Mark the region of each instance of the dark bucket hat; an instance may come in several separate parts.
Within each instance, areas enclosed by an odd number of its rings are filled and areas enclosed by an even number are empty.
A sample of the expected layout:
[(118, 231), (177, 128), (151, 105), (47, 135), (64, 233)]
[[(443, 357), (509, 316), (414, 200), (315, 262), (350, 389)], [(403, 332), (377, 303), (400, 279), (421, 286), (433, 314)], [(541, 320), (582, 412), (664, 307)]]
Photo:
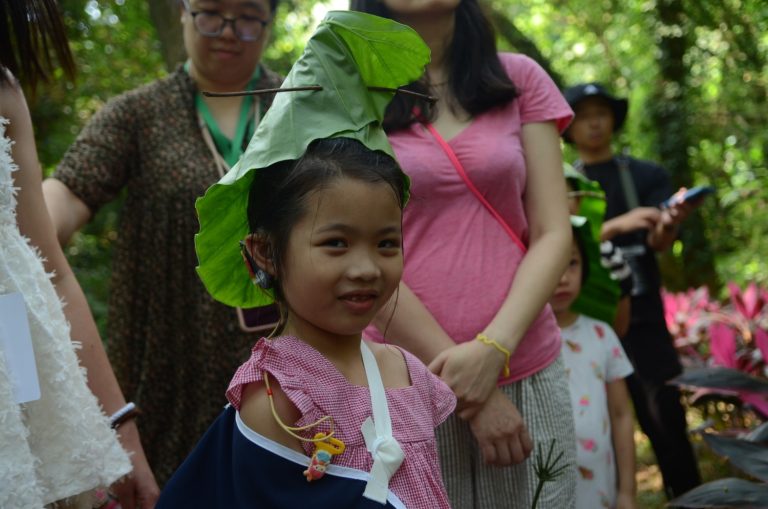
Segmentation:
[[(584, 83), (567, 88), (563, 94), (566, 100), (573, 110), (576, 105), (587, 98), (596, 97), (603, 99), (609, 104), (613, 112), (614, 118), (614, 122), (613, 131), (616, 132), (622, 127), (626, 119), (628, 108), (628, 100), (624, 98), (618, 98), (610, 94), (603, 85), (594, 82), (592, 83)], [(562, 134), (566, 142), (573, 143), (567, 130)]]

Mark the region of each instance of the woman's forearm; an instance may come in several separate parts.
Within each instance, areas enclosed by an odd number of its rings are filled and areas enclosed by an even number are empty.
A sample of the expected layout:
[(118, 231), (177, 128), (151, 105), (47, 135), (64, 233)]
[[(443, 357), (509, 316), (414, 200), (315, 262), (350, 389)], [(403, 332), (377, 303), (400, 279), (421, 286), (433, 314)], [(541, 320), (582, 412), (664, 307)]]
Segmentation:
[(64, 309), (66, 317), (70, 324), (72, 340), (81, 343), (81, 348), (77, 350), (81, 365), (86, 369), (88, 386), (97, 398), (107, 415), (111, 415), (125, 405), (125, 400), (108, 359), (95, 324), (82, 291), (72, 272), (68, 271), (62, 277), (56, 276), (53, 281), (60, 297), (65, 303)]
[(513, 353), (523, 336), (550, 298), (565, 268), (571, 237), (570, 230), (559, 231), (555, 230), (543, 235), (531, 246), (519, 267), (509, 293), (495, 317), (485, 329), (485, 334), (501, 342)]
[(517, 271), (507, 296), (493, 319), (483, 332), (513, 352), (528, 329), (550, 298), (566, 267), (570, 251), (572, 236), (568, 213), (565, 180), (563, 174), (559, 135), (554, 122), (524, 124), (522, 128), (522, 141), (527, 167), (526, 185), (524, 199), (525, 211), (528, 222), (530, 237), (530, 245)]

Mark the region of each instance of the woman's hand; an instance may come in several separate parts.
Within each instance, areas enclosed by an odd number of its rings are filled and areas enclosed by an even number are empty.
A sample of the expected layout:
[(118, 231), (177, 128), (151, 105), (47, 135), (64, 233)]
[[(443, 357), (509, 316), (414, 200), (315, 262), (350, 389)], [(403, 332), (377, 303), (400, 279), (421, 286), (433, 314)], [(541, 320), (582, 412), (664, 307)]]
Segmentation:
[(484, 461), (488, 464), (502, 467), (520, 463), (529, 457), (533, 448), (533, 444), (521, 415), (516, 407), (501, 390), (495, 389), (490, 396), (487, 401), (469, 421), (471, 431), (478, 442)]
[(462, 419), (467, 420), (477, 413), (482, 405), (486, 402), (496, 386), (499, 375), (506, 361), (505, 355), (492, 346), (473, 340), (453, 346), (439, 353), (429, 365), (431, 371), (442, 378), (445, 383), (449, 385), (458, 399), (457, 408), (457, 415)]
[(125, 478), (113, 484), (111, 490), (115, 495), (123, 509), (153, 509), (159, 497), (160, 491), (146, 458), (139, 440), (138, 430), (134, 421), (128, 421), (120, 426), (120, 440), (124, 448), (131, 454), (132, 472)]

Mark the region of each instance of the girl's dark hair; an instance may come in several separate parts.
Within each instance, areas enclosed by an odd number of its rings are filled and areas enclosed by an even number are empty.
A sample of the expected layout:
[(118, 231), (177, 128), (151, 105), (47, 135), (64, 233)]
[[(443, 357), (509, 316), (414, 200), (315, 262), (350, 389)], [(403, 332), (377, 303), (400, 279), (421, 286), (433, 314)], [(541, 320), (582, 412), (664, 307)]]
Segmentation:
[[(513, 100), (519, 95), (514, 84), (508, 76), (498, 57), (493, 28), (477, 0), (461, 0), (456, 10), (456, 24), (448, 55), (449, 80), (451, 89), (461, 107), (472, 116), (476, 116), (497, 106)], [(428, 103), (403, 94), (396, 94), (387, 111), (383, 125), (387, 131), (394, 131), (408, 126), (415, 120), (413, 114), (414, 107), (418, 107), (426, 120), (434, 120), (434, 108)], [(392, 15), (381, 0), (351, 0), (350, 9), (368, 13), (391, 19)], [(428, 83), (423, 79), (404, 88), (428, 95)]]
[(573, 226), (572, 225), (573, 237), (579, 251), (582, 260), (581, 267), (582, 267), (581, 274), (581, 284), (583, 285), (589, 277), (589, 259), (587, 253), (586, 246), (581, 235), (577, 227)]
[(266, 239), (270, 247), (269, 256), (275, 268), (275, 298), (278, 303), (285, 304), (280, 282), (285, 272), (284, 262), (291, 231), (306, 213), (306, 200), (310, 193), (327, 187), (339, 178), (346, 177), (369, 183), (384, 183), (390, 187), (401, 209), (403, 205), (404, 177), (396, 161), (385, 153), (368, 149), (361, 142), (348, 138), (319, 139), (311, 143), (302, 158), (296, 160), (282, 161), (262, 170), (257, 171), (249, 193), (248, 212), (249, 227), (251, 232)]
[[(20, 81), (34, 90), (39, 81), (49, 81), (51, 72), (59, 66), (70, 80), (75, 76), (75, 64), (69, 47), (63, 22), (55, 0), (1, 0), (0, 5), (0, 67), (7, 69)], [(0, 69), (0, 85), (11, 84), (11, 77)]]

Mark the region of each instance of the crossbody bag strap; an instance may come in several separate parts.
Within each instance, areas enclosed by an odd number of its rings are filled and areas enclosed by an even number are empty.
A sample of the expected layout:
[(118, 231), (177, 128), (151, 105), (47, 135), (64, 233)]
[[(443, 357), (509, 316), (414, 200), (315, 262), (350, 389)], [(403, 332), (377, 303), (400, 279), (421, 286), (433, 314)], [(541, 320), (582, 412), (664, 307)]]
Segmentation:
[(625, 149), (620, 157), (617, 158), (617, 165), (618, 165), (620, 181), (622, 189), (628, 209), (631, 210), (639, 206), (639, 201), (636, 189), (629, 167), (629, 157)]
[(518, 236), (495, 209), (475, 186), (470, 179), (463, 166), (450, 146), (443, 138), (430, 122), (421, 122), (435, 139), (442, 149), (468, 188), (503, 228), (515, 244), (520, 248), (523, 253), (527, 253), (527, 248)]

